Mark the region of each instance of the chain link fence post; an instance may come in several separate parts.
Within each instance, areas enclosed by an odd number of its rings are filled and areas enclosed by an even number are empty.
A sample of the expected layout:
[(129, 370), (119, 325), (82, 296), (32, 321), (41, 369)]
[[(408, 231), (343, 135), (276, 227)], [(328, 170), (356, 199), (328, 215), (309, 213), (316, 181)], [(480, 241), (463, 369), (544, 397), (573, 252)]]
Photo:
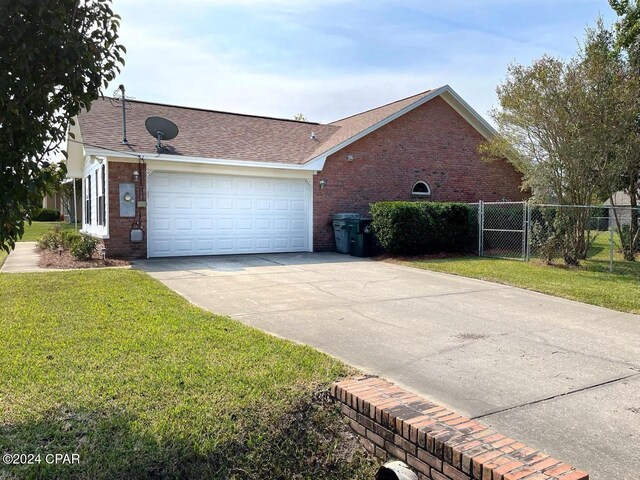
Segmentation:
[(525, 261), (529, 263), (531, 256), (531, 205), (530, 201), (526, 201), (526, 206), (525, 204), (526, 212), (526, 227), (525, 231), (526, 239), (526, 250)]
[(609, 269), (610, 273), (614, 273), (614, 228), (613, 224), (610, 222), (609, 229), (610, 236), (609, 261)]
[(484, 224), (484, 202), (479, 200), (478, 209), (478, 256), (481, 257), (483, 256), (483, 246)]

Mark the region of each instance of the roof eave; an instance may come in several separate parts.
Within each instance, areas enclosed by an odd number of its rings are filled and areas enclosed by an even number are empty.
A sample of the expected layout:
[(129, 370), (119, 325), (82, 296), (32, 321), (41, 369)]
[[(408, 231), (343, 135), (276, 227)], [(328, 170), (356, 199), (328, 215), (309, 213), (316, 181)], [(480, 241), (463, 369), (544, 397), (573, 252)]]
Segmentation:
[(198, 164), (217, 165), (240, 167), (262, 168), (305, 171), (320, 171), (325, 162), (308, 162), (301, 164), (282, 163), (245, 160), (224, 159), (203, 157), (185, 156), (170, 155), (144, 152), (122, 152), (105, 149), (86, 147), (85, 151), (87, 155), (127, 158), (127, 159), (138, 158), (148, 160)]

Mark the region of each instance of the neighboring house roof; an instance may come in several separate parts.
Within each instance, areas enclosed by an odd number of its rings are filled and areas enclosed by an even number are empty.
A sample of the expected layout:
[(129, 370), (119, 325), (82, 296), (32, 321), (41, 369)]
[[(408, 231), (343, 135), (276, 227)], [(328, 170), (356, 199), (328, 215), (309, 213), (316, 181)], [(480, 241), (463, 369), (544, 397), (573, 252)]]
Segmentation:
[(178, 126), (180, 133), (175, 139), (163, 143), (170, 149), (160, 156), (166, 159), (178, 156), (211, 159), (302, 165), (314, 160), (323, 160), (329, 155), (436, 97), (441, 96), (482, 134), (486, 137), (493, 135), (493, 129), (448, 86), (431, 90), (327, 124), (322, 124), (207, 110), (132, 100), (127, 100), (130, 108), (126, 109), (128, 146), (122, 144), (122, 117), (121, 104), (110, 97), (96, 100), (89, 111), (84, 111), (79, 115), (78, 122), (82, 141), (87, 148), (134, 154), (155, 155), (155, 139), (145, 130), (145, 119), (153, 115), (168, 118)]
[[(613, 194), (612, 199), (613, 197), (613, 205), (618, 206), (627, 206), (631, 205), (631, 197), (625, 192), (620, 191)], [(611, 198), (604, 202), (604, 205), (611, 205)]]

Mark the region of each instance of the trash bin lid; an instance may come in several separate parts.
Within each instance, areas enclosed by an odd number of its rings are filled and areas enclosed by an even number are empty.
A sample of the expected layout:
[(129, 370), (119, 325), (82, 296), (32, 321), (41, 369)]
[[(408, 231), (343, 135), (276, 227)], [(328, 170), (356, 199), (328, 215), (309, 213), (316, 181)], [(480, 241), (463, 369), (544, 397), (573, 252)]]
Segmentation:
[(333, 215), (333, 220), (337, 220), (356, 219), (360, 219), (362, 215), (355, 213), (337, 213)]

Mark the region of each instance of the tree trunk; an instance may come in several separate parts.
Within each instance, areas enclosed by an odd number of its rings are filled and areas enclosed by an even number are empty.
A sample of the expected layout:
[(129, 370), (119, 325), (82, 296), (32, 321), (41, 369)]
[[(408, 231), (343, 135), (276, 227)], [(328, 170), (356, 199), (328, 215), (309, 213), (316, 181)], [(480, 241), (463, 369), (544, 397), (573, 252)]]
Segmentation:
[(635, 171), (630, 175), (629, 190), (630, 205), (631, 209), (630, 216), (629, 243), (628, 248), (624, 251), (625, 260), (635, 261), (636, 247), (638, 240), (639, 227), (638, 222), (639, 218), (638, 205), (638, 175)]

